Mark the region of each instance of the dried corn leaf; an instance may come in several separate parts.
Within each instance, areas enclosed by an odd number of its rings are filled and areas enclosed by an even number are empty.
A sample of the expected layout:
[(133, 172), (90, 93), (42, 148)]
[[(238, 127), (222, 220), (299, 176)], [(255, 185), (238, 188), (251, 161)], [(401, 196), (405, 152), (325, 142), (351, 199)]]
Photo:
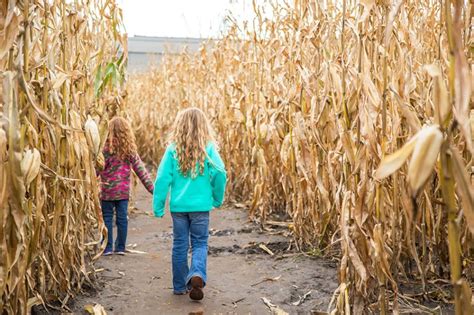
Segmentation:
[(382, 179), (392, 174), (396, 171), (402, 166), (412, 153), (416, 146), (418, 137), (419, 137), (419, 132), (411, 139), (406, 143), (403, 147), (392, 154), (383, 158), (376, 172), (375, 177), (378, 179)]
[(463, 206), (463, 213), (466, 219), (467, 225), (473, 235), (474, 233), (474, 191), (469, 179), (467, 175), (467, 171), (461, 155), (459, 151), (455, 147), (451, 147), (450, 149), (452, 153), (453, 161), (453, 174), (455, 178), (457, 185), (457, 189), (459, 190)]

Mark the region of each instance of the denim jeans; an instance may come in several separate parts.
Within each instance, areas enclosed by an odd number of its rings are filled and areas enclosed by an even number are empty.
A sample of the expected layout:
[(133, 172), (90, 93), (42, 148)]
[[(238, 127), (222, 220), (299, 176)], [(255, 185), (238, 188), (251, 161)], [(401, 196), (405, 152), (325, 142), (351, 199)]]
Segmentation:
[(117, 237), (115, 243), (115, 251), (120, 252), (118, 251), (124, 252), (125, 250), (127, 236), (128, 224), (127, 211), (128, 213), (128, 200), (106, 201), (102, 200), (101, 203), (102, 207), (102, 211), (104, 222), (108, 231), (108, 237), (105, 252), (111, 252), (113, 249), (113, 222), (114, 210), (115, 208), (116, 215)]
[[(209, 226), (209, 212), (172, 212), (173, 226), (173, 240), (172, 261), (173, 283), (174, 293), (184, 293), (189, 287), (190, 279), (195, 276), (201, 277), (205, 285), (207, 278), (207, 258), (208, 248)], [(189, 241), (191, 241), (192, 256), (191, 263), (191, 267), (188, 266), (188, 259)]]

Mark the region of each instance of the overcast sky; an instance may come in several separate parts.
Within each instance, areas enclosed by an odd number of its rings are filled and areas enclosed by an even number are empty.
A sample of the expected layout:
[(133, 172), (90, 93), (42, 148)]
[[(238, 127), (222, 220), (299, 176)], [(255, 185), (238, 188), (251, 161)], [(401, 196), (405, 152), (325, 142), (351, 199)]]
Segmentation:
[(229, 10), (241, 19), (250, 19), (253, 15), (252, 4), (252, 0), (117, 0), (123, 10), (125, 27), (129, 36), (139, 35), (171, 37), (217, 37), (225, 28), (223, 22)]

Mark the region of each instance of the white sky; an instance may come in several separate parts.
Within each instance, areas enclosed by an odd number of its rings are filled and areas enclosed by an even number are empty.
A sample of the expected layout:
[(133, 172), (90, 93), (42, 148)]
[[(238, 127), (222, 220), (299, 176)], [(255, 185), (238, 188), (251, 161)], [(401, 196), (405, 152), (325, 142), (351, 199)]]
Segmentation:
[(222, 33), (225, 29), (224, 19), (230, 9), (235, 16), (241, 19), (249, 19), (253, 17), (252, 0), (117, 0), (123, 10), (125, 27), (129, 36), (140, 35), (170, 37), (216, 37)]

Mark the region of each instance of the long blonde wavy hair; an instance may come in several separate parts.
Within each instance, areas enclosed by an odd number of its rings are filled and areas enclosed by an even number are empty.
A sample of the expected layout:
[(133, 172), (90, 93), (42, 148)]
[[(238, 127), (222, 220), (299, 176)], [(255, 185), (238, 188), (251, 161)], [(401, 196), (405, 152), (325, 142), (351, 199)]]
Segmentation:
[(123, 161), (132, 156), (136, 155), (137, 151), (137, 148), (134, 134), (128, 121), (122, 117), (115, 117), (109, 121), (109, 130), (107, 144), (108, 149), (110, 153), (114, 155), (119, 159)]
[(195, 107), (190, 107), (179, 112), (176, 118), (170, 135), (169, 144), (174, 144), (176, 147), (177, 156), (180, 172), (185, 176), (191, 175), (193, 179), (199, 174), (203, 174), (204, 168), (204, 163), (207, 155), (206, 148), (209, 142), (215, 142), (215, 133), (206, 116), (203, 111)]

